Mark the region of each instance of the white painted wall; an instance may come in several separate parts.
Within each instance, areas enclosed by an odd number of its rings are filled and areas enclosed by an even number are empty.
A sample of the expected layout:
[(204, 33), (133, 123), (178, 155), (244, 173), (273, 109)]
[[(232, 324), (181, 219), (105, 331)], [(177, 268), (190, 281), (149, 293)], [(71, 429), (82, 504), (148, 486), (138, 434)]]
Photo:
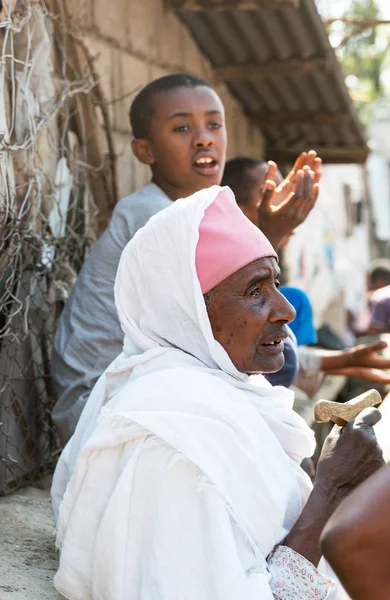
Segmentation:
[[(367, 167), (369, 178), (370, 195), (372, 199), (372, 204), (376, 233), (378, 240), (382, 241), (386, 241), (390, 240), (390, 155), (389, 158), (376, 152), (370, 154), (367, 163)], [(389, 132), (389, 155), (390, 153), (390, 130)]]
[(366, 273), (369, 263), (369, 251), (367, 217), (365, 213), (363, 224), (354, 227), (351, 235), (347, 237), (347, 213), (344, 194), (344, 184), (349, 184), (352, 188), (352, 201), (357, 202), (364, 198), (363, 172), (361, 167), (354, 165), (329, 165), (324, 167), (321, 193), (316, 206), (307, 219), (296, 231), (285, 250), (285, 265), (287, 266), (289, 283), (305, 290), (312, 300), (317, 327), (322, 324), (331, 304), (341, 298), (346, 308), (357, 314), (364, 306)]
[(390, 241), (390, 101), (386, 99), (379, 99), (373, 110), (373, 118), (369, 128), (369, 134), (371, 142), (372, 152), (369, 157), (367, 163), (367, 167), (369, 178), (370, 193), (372, 200), (372, 204), (377, 238), (381, 241)]

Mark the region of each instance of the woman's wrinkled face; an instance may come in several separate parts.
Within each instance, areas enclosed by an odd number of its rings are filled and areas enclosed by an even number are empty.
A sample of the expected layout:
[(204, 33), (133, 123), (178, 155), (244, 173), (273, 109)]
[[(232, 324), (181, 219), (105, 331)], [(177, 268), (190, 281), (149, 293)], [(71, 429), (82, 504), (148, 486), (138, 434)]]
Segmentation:
[(286, 326), (295, 316), (295, 310), (278, 290), (280, 271), (275, 258), (271, 257), (257, 260), (242, 268), (205, 295), (205, 301), (214, 337), (225, 349), (236, 368), (241, 372), (249, 374), (258, 373), (270, 373), (278, 371), (284, 365), (283, 340), (288, 336)]

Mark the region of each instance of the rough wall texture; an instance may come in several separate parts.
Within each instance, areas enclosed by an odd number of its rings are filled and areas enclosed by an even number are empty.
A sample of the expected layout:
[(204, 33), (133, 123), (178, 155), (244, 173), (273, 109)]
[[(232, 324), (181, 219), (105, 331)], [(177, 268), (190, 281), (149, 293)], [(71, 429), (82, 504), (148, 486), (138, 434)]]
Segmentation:
[[(120, 198), (130, 193), (149, 181), (149, 170), (137, 162), (132, 155), (129, 144), (131, 134), (128, 118), (128, 109), (134, 92), (153, 79), (173, 72), (184, 71), (200, 76), (213, 83), (214, 77), (213, 71), (207, 60), (200, 52), (184, 26), (175, 15), (165, 10), (163, 0), (113, 0), (109, 3), (105, 0), (70, 0), (70, 5), (74, 21), (80, 28), (91, 53), (96, 56), (96, 65), (107, 101), (112, 102), (109, 106), (118, 158), (118, 173)], [(224, 86), (218, 85), (217, 89), (225, 106), (229, 138), (228, 157), (243, 154), (262, 157), (263, 152), (263, 142), (260, 130), (252, 125), (244, 115), (239, 105)]]

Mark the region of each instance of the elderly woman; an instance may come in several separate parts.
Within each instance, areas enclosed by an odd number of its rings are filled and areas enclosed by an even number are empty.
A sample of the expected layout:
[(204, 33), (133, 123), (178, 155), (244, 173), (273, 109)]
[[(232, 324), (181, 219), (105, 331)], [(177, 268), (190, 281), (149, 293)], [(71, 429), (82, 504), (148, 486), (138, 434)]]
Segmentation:
[(319, 539), (323, 525), (344, 496), (383, 463), (372, 427), (379, 417), (373, 408), (339, 433), (337, 429), (328, 440), (313, 489), (299, 463), (314, 451), (313, 433), (292, 409), (293, 395), (288, 390), (271, 386), (260, 373), (276, 371), (283, 365), (283, 341), (295, 311), (278, 290), (279, 271), (275, 252), (266, 238), (239, 210), (230, 189), (215, 186), (176, 203), (152, 218), (124, 249), (115, 284), (116, 305), (125, 335), (124, 351), (99, 380), (89, 400), (74, 435), (62, 455), (54, 477), (53, 501), (58, 520), (58, 544), (62, 552), (54, 586), (69, 600), (283, 600), (325, 598), (333, 584), (317, 565), (320, 560)]

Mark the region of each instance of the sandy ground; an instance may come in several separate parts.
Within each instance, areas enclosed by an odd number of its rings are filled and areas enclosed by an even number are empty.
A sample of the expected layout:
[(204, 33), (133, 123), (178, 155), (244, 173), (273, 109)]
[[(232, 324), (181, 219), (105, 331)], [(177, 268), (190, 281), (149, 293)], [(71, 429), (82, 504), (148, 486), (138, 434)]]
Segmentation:
[(58, 600), (62, 598), (54, 589), (52, 585), (53, 577), (57, 567), (58, 557), (55, 547), (54, 526), (49, 497), (49, 492), (34, 488), (27, 488), (12, 495), (0, 498), (0, 600)]

